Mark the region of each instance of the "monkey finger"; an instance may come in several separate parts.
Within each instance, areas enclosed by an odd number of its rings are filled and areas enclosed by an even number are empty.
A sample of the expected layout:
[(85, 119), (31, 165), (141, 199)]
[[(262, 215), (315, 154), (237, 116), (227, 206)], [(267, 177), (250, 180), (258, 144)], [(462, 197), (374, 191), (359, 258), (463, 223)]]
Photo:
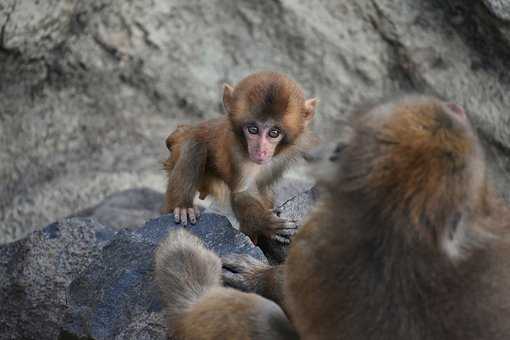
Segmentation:
[(242, 260), (240, 259), (241, 255), (239, 254), (230, 254), (221, 258), (222, 262), (222, 267), (227, 270), (231, 272), (238, 273), (243, 270), (245, 269), (242, 265)]
[(181, 223), (183, 226), (187, 226), (188, 223), (187, 218), (187, 209), (183, 208), (181, 209), (180, 210), (180, 217)]
[(272, 239), (278, 242), (285, 244), (290, 244), (290, 239), (279, 235), (277, 234), (275, 234), (271, 236), (271, 240)]
[(295, 235), (297, 231), (297, 228), (292, 228), (288, 229), (280, 229), (275, 233), (281, 236), (288, 237)]
[(198, 221), (198, 217), (199, 219), (201, 214), (200, 208), (196, 207), (194, 207), (195, 215)]
[(176, 207), (178, 208), (175, 208), (173, 212), (174, 216), (174, 219), (175, 223), (179, 223), (180, 221), (180, 208)]
[(241, 290), (245, 291), (249, 291), (250, 289), (248, 286), (247, 281), (243, 276), (235, 273), (233, 273), (227, 270), (223, 270), (222, 273), (222, 277), (223, 283), (227, 286)]
[(270, 208), (272, 209), (268, 209), (270, 213), (276, 215), (277, 217), (281, 217), (280, 216), (282, 212), (279, 208)]
[(196, 222), (195, 209), (193, 208), (188, 208), (187, 210), (189, 218), (191, 224), (196, 224)]
[(223, 268), (227, 269), (230, 271), (238, 273), (247, 271), (251, 269), (257, 268), (265, 265), (265, 264), (249, 255), (245, 254), (230, 254), (222, 257), (222, 262)]
[(273, 229), (277, 230), (288, 229), (297, 229), (297, 227), (298, 227), (296, 223), (290, 220), (280, 220), (274, 225)]

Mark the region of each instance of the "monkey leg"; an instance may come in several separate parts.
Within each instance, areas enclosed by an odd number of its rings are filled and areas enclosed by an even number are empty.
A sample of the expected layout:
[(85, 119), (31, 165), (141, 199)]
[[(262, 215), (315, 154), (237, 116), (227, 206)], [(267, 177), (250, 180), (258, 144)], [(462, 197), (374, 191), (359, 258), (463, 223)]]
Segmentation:
[(274, 240), (284, 244), (290, 243), (290, 237), (295, 234), (297, 227), (295, 221), (284, 219), (274, 215), (254, 194), (247, 191), (232, 193), (231, 197), (233, 210), (239, 222), (241, 231), (249, 236), (256, 245), (260, 236)]
[(196, 141), (192, 139), (187, 140), (173, 147), (178, 155), (174, 162), (173, 167), (168, 171), (168, 182), (165, 200), (165, 205), (162, 211), (166, 213), (174, 213), (174, 218), (176, 223), (180, 223), (185, 226), (189, 223), (195, 224), (199, 217), (200, 213), (198, 207), (194, 206), (193, 202), (195, 195), (203, 180), (207, 156), (207, 148), (205, 144)]

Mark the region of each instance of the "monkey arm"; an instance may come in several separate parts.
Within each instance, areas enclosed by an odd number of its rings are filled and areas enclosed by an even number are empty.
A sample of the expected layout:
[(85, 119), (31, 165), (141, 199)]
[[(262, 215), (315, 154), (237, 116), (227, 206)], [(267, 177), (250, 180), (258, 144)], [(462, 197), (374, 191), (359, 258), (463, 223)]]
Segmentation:
[(256, 259), (248, 255), (242, 254), (232, 254), (222, 258), (223, 266), (223, 281), (225, 285), (247, 292), (255, 293), (274, 301), (285, 310), (283, 303), (283, 292), (284, 270), (284, 265), (271, 266)]
[(297, 226), (291, 221), (275, 216), (265, 205), (262, 200), (258, 198), (256, 194), (249, 191), (244, 191), (240, 192), (233, 192), (231, 195), (231, 201), (233, 210), (239, 222), (241, 231), (247, 235), (256, 243), (261, 235), (269, 239), (273, 239), (282, 243), (290, 243), (289, 237), (295, 233)]
[(168, 182), (165, 199), (165, 205), (161, 212), (168, 213), (174, 213), (176, 222), (180, 222), (186, 226), (189, 217), (190, 222), (194, 224), (199, 213), (198, 209), (193, 206), (193, 201), (196, 193), (203, 179), (207, 158), (207, 146), (203, 143), (198, 142), (192, 139), (188, 139), (177, 145), (172, 148), (173, 158), (173, 162), (172, 167), (167, 169), (168, 178)]

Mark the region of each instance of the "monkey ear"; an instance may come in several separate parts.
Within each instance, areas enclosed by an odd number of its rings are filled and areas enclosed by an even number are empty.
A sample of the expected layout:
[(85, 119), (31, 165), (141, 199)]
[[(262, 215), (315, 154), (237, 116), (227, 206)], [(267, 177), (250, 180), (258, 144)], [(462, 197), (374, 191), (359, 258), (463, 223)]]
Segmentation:
[(452, 102), (449, 102), (445, 105), (456, 114), (462, 117), (466, 117), (464, 116), (466, 115), (464, 110), (461, 106), (457, 104)]
[(223, 86), (223, 104), (227, 113), (231, 112), (232, 108), (233, 98), (234, 88), (230, 85), (225, 83)]
[(315, 110), (317, 106), (319, 103), (319, 99), (315, 97), (314, 98), (306, 100), (305, 103), (305, 116), (304, 116), (306, 125), (307, 123), (311, 121), (315, 113)]

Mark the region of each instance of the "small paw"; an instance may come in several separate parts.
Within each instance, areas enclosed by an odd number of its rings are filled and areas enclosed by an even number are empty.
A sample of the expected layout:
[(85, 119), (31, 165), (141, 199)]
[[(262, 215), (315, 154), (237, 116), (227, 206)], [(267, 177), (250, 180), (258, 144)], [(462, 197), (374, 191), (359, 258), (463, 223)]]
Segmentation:
[(255, 289), (254, 285), (256, 280), (255, 279), (256, 273), (269, 267), (268, 265), (246, 254), (230, 254), (222, 258), (223, 269), (222, 274), (223, 281), (225, 285), (248, 292), (253, 292)]
[(274, 240), (281, 243), (285, 244), (289, 244), (291, 238), (297, 231), (298, 227), (296, 223), (297, 221), (293, 219), (275, 218), (273, 221), (269, 237)]
[(200, 211), (198, 207), (186, 208), (176, 207), (173, 212), (174, 216), (175, 223), (179, 223), (184, 226), (188, 226), (188, 222), (192, 224), (196, 224), (200, 216)]

